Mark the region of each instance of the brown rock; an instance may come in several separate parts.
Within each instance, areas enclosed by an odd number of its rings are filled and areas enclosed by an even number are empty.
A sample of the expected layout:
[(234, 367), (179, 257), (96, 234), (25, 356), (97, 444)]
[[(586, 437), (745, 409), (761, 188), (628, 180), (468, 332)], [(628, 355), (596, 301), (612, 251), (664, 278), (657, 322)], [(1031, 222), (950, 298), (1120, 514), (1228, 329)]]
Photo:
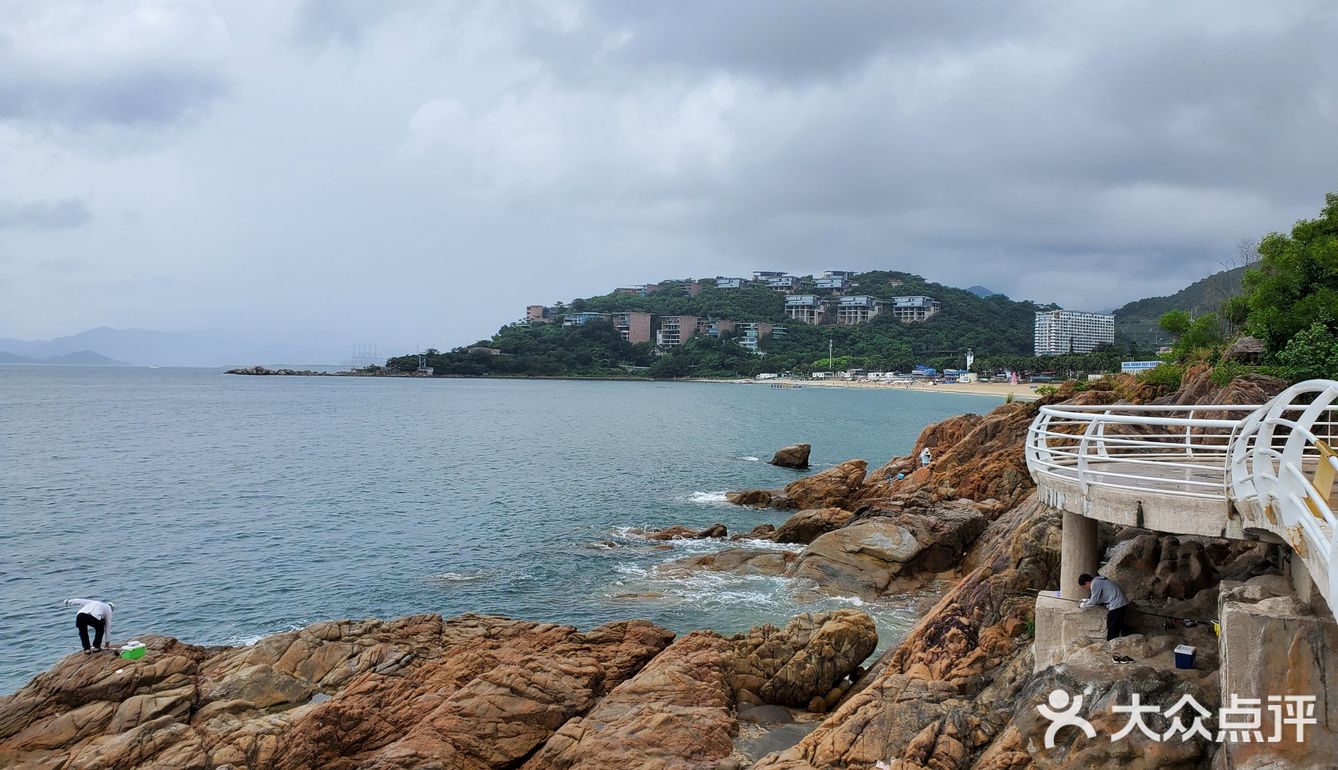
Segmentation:
[(809, 465), (809, 459), (811, 447), (809, 444), (797, 444), (782, 448), (775, 453), (769, 463), (776, 466), (797, 469), (807, 469)]
[(845, 525), (853, 515), (848, 511), (838, 508), (821, 508), (801, 511), (791, 516), (776, 530), (773, 538), (775, 542), (808, 544), (820, 535)]
[(878, 520), (873, 516), (887, 511), (885, 519), (909, 531), (922, 548), (909, 566), (916, 570), (938, 573), (959, 566), (963, 556), (986, 528), (989, 518), (977, 507), (966, 501), (954, 501), (946, 504), (933, 504), (926, 510), (916, 512), (888, 510), (882, 506), (867, 508), (856, 517), (861, 520)]
[(1160, 560), (1153, 576), (1152, 585), (1154, 595), (1170, 598), (1185, 599), (1218, 582), (1216, 572), (1202, 544), (1196, 541), (1181, 542), (1172, 536), (1162, 539)]
[(1258, 338), (1246, 335), (1235, 339), (1222, 354), (1223, 360), (1251, 363), (1256, 363), (1267, 351), (1266, 343)]
[(863, 483), (867, 469), (867, 463), (863, 460), (849, 460), (831, 468), (787, 484), (783, 491), (788, 507), (808, 509), (834, 507), (846, 508)]
[(826, 695), (862, 663), (877, 646), (877, 629), (871, 617), (857, 610), (839, 610), (825, 613), (805, 613), (795, 617), (782, 630), (770, 625), (759, 627), (735, 639), (737, 657), (729, 679), (735, 688), (755, 691), (765, 703), (800, 707)]
[(756, 526), (747, 533), (737, 534), (731, 537), (732, 540), (773, 540), (777, 528), (773, 525), (764, 523)]
[(873, 597), (881, 593), (895, 575), (920, 552), (921, 546), (909, 530), (887, 519), (877, 518), (857, 522), (845, 527), (819, 536), (802, 553), (791, 574), (814, 580), (823, 591)]
[(736, 492), (728, 492), (725, 497), (729, 502), (742, 506), (759, 508), (764, 507), (772, 507), (783, 508), (789, 506), (782, 496), (770, 490), (749, 490)]
[(601, 770), (605, 768), (709, 768), (732, 753), (732, 735), (738, 728), (732, 713), (733, 695), (726, 678), (733, 651), (731, 642), (713, 633), (697, 631), (677, 641), (632, 678), (615, 688), (586, 716), (567, 722), (522, 766), (524, 770)]
[(208, 695), (208, 701), (239, 701), (247, 703), (251, 708), (263, 710), (274, 706), (299, 704), (307, 701), (316, 690), (309, 683), (278, 671), (268, 664), (257, 664), (242, 669), (224, 679), (212, 688)]
[[(886, 504), (889, 500), (919, 498), (916, 507), (933, 505), (948, 496), (981, 500), (993, 499), (998, 505), (992, 509), (994, 513), (1013, 507), (1034, 488), (1024, 459), (1025, 434), (1038, 409), (1035, 404), (1015, 402), (1000, 406), (985, 416), (965, 415), (926, 427), (917, 441), (913, 452), (917, 454), (925, 447), (930, 447), (935, 459), (929, 469), (918, 468), (911, 457), (895, 459), (870, 475), (869, 481), (857, 495), (851, 509), (858, 511), (861, 502)], [(1083, 398), (1109, 401), (1114, 399), (1110, 394), (1083, 394)], [(896, 473), (910, 473), (904, 481), (896, 481)]]
[(477, 768), (513, 766), (543, 744), (557, 729), (635, 673), (671, 642), (672, 634), (641, 620), (610, 624), (582, 633), (570, 627), (468, 615), (448, 621), (429, 615), (394, 620), (321, 623), (300, 631), (273, 635), (250, 647), (206, 650), (161, 637), (145, 637), (149, 652), (143, 660), (127, 661), (104, 656), (72, 655), (0, 703), (0, 763), (80, 768), (241, 766), (272, 769), (442, 766)]

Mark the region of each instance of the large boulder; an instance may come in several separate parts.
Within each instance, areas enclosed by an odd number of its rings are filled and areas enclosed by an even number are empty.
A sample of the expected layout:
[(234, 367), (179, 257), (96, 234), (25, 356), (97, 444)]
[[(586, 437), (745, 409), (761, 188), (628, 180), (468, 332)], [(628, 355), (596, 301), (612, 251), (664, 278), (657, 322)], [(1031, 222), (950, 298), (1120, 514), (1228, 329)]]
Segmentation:
[(958, 566), (963, 556), (986, 528), (989, 518), (979, 506), (963, 499), (910, 511), (902, 510), (895, 504), (866, 508), (855, 517), (860, 520), (877, 520), (880, 516), (910, 531), (922, 548), (910, 566), (917, 570), (929, 572), (942, 572)]
[(848, 508), (850, 502), (860, 489), (867, 473), (867, 463), (863, 460), (849, 460), (838, 465), (807, 477), (799, 479), (784, 486), (784, 496), (789, 502), (789, 507), (804, 509), (833, 507)]
[(1188, 599), (1218, 582), (1219, 576), (1215, 563), (1219, 560), (1230, 567), (1233, 574), (1247, 579), (1271, 564), (1271, 552), (1267, 544), (1229, 543), (1214, 544), (1203, 538), (1168, 536), (1145, 531), (1136, 531), (1134, 535), (1115, 544), (1109, 551), (1109, 558), (1100, 573), (1118, 583), (1131, 600), (1151, 599), (1157, 602), (1168, 599), (1179, 600)]
[[(1248, 697), (1279, 694), (1315, 695), (1317, 724), (1306, 726), (1303, 742), (1297, 741), (1294, 729), (1283, 730), (1279, 741), (1258, 743), (1230, 742), (1222, 747), (1226, 767), (1331, 767), (1338, 753), (1338, 683), (1332, 673), (1338, 642), (1338, 626), (1327, 613), (1318, 614), (1299, 599), (1289, 585), (1269, 585), (1269, 579), (1253, 578), (1248, 584), (1224, 587), (1220, 603), (1221, 639), (1221, 691)], [(1265, 736), (1274, 734), (1268, 713), (1264, 718)], [(1286, 593), (1270, 596), (1278, 589)]]
[(273, 666), (263, 663), (245, 667), (223, 679), (208, 694), (208, 699), (214, 701), (242, 701), (248, 708), (264, 710), (272, 707), (305, 703), (317, 690), (309, 681), (275, 670)]
[(803, 443), (785, 447), (777, 451), (768, 463), (781, 467), (804, 470), (808, 468), (811, 448), (809, 444)]
[(871, 617), (857, 610), (839, 610), (825, 613), (804, 613), (794, 618), (781, 630), (767, 624), (735, 639), (737, 656), (730, 680), (736, 690), (754, 693), (765, 703), (804, 708), (821, 699), (822, 710), (834, 704), (846, 690), (842, 684), (876, 648), (878, 636), (876, 627)]
[(792, 572), (794, 576), (811, 579), (825, 591), (871, 598), (880, 594), (897, 574), (921, 551), (922, 546), (908, 529), (887, 519), (868, 519), (819, 536), (802, 553)]
[(808, 544), (821, 535), (844, 526), (852, 516), (851, 512), (838, 508), (820, 508), (801, 511), (793, 515), (776, 529), (772, 539), (779, 543)]

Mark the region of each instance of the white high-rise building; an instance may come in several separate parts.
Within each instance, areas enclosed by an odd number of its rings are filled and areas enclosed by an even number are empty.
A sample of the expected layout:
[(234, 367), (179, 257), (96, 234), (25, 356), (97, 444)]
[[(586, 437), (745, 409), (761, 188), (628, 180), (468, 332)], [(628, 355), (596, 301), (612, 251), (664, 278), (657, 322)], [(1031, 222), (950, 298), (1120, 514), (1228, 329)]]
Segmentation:
[(1071, 353), (1089, 353), (1102, 344), (1112, 344), (1114, 340), (1114, 315), (1063, 310), (1037, 312), (1035, 316), (1034, 351), (1036, 356), (1057, 355)]

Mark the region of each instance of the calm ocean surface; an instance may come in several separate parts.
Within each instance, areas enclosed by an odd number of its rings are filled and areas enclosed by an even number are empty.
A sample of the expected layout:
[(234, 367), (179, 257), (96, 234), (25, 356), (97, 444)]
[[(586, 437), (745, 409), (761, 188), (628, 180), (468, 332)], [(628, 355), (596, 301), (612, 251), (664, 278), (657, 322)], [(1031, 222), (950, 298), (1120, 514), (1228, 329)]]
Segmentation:
[[(666, 551), (626, 533), (628, 528), (725, 523), (733, 533), (784, 520), (784, 513), (744, 510), (722, 503), (726, 489), (781, 485), (798, 475), (758, 461), (789, 442), (810, 441), (817, 469), (857, 456), (877, 465), (908, 450), (923, 425), (950, 415), (991, 409), (1000, 399), (952, 394), (676, 383), (236, 377), (209, 370), (0, 367), (0, 693), (9, 693), (79, 645), (66, 596), (115, 600), (114, 641), (160, 632), (201, 644), (239, 643), (323, 619), (478, 611), (587, 627), (621, 618), (647, 618), (679, 632), (703, 627), (731, 633), (807, 610), (851, 605), (855, 600), (817, 598), (796, 580), (705, 574), (670, 576), (656, 570), (662, 562), (722, 548), (720, 541), (676, 542)], [(862, 606), (878, 618), (884, 644), (910, 627), (916, 597)]]

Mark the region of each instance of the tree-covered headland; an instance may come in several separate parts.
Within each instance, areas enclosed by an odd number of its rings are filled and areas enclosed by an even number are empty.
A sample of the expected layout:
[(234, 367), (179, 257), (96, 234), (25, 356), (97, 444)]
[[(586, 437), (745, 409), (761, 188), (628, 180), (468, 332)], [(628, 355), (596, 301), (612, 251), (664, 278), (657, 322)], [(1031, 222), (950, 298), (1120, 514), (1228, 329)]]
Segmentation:
[[(665, 281), (645, 296), (617, 292), (555, 304), (552, 323), (518, 322), (504, 326), (492, 338), (446, 352), (435, 350), (388, 359), (387, 368), (411, 372), (425, 362), (436, 374), (460, 376), (723, 377), (751, 376), (764, 372), (791, 372), (798, 375), (827, 370), (910, 371), (915, 365), (961, 369), (967, 349), (975, 353), (975, 371), (986, 374), (1005, 370), (1026, 373), (1054, 373), (1060, 377), (1117, 371), (1122, 360), (1153, 358), (1157, 354), (1128, 339), (1088, 354), (1034, 357), (1032, 352), (1035, 312), (1056, 307), (995, 295), (984, 297), (904, 272), (872, 271), (855, 275), (847, 294), (869, 295), (884, 301), (895, 296), (927, 295), (941, 303), (941, 312), (922, 322), (903, 323), (885, 313), (859, 325), (807, 324), (786, 317), (785, 295), (761, 286), (718, 290), (711, 281), (695, 295), (686, 289), (692, 280)], [(1295, 380), (1313, 377), (1338, 378), (1338, 194), (1329, 194), (1319, 218), (1298, 221), (1289, 233), (1270, 233), (1249, 249), (1252, 263), (1245, 267), (1241, 291), (1222, 292), (1215, 308), (1206, 312), (1200, 296), (1192, 309), (1175, 309), (1160, 316), (1160, 329), (1173, 343), (1163, 366), (1146, 376), (1170, 386), (1188, 364), (1214, 365), (1216, 378), (1223, 381), (1243, 372), (1260, 371)], [(738, 332), (694, 336), (679, 346), (659, 349), (652, 343), (625, 342), (610, 322), (595, 320), (576, 326), (562, 325), (564, 314), (581, 312), (614, 313), (632, 311), (650, 313), (654, 327), (665, 316), (766, 323), (781, 328), (761, 340), (758, 354), (739, 345)], [(838, 298), (804, 277), (793, 292), (817, 295), (834, 304)], [(1232, 354), (1233, 344), (1247, 336), (1259, 340), (1249, 355)]]

